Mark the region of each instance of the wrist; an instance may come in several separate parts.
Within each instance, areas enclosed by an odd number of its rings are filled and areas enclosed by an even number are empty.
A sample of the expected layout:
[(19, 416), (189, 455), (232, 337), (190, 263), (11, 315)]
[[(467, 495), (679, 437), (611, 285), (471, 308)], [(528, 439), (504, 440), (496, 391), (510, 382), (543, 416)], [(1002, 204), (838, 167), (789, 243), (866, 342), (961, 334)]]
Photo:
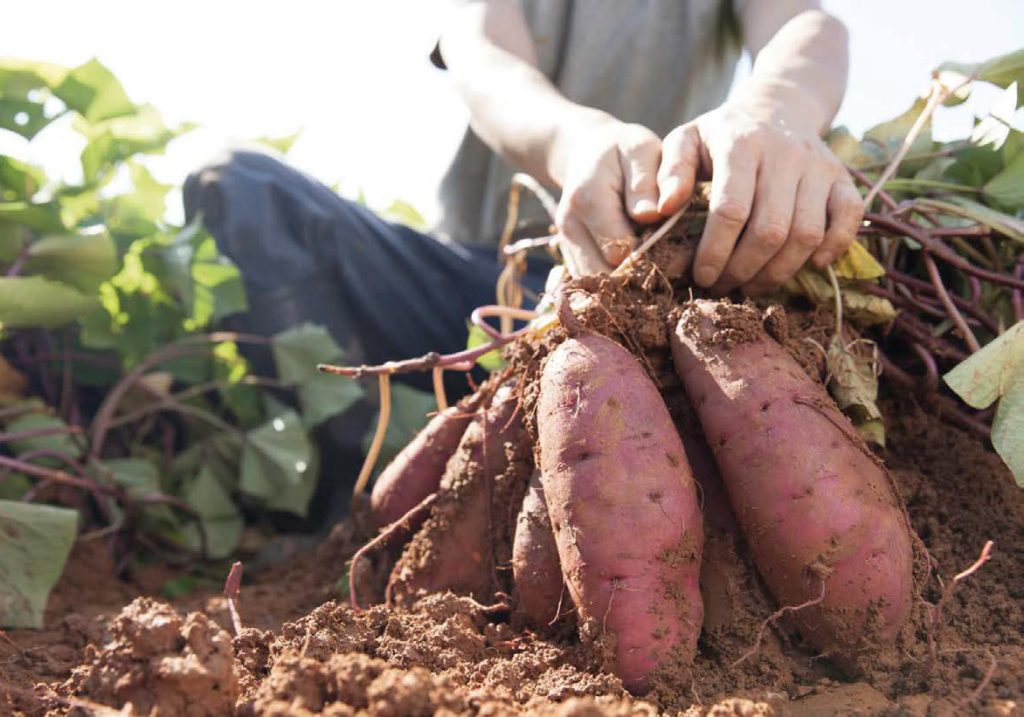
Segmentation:
[(609, 126), (620, 122), (608, 113), (596, 109), (567, 102), (566, 106), (562, 108), (553, 124), (546, 152), (546, 167), (549, 176), (560, 189), (565, 183), (570, 152), (573, 145), (578, 142), (581, 136), (603, 126)]
[(745, 113), (755, 118), (801, 134), (812, 134), (820, 137), (828, 130), (833, 118), (833, 112), (818, 98), (791, 82), (780, 80), (765, 81), (752, 79), (739, 88), (735, 96), (730, 103), (741, 107)]

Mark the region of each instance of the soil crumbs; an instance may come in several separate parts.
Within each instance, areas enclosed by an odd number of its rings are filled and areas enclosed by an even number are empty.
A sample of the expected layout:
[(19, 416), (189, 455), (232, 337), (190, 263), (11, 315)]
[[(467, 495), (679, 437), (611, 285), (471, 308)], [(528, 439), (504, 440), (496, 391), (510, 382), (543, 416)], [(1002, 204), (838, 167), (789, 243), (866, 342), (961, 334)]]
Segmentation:
[[(913, 525), (932, 556), (934, 578), (928, 582), (911, 634), (856, 680), (840, 674), (825, 657), (814, 655), (783, 623), (765, 623), (774, 608), (749, 565), (745, 544), (730, 537), (728, 511), (713, 511), (714, 493), (706, 494), (706, 565), (701, 581), (707, 612), (691, 687), (682, 693), (655, 691), (645, 701), (628, 696), (617, 679), (601, 672), (590, 646), (513, 629), (504, 617), (468, 598), (446, 594), (429, 596), (407, 609), (352, 609), (341, 596), (346, 562), (372, 532), (358, 511), (317, 549), (256, 576), (243, 586), (239, 606), (245, 629), (234, 637), (223, 597), (206, 593), (169, 602), (152, 598), (160, 579), (118, 580), (102, 544), (80, 542), (49, 603), (44, 630), (0, 634), (0, 714), (195, 715), (426, 715), (430, 714), (653, 715), (1016, 715), (1024, 709), (1024, 496), (998, 458), (975, 439), (922, 410), (909, 395), (884, 399), (889, 447), (884, 457), (906, 502)], [(991, 560), (948, 593), (938, 627), (927, 617), (953, 576), (974, 562), (989, 539), (996, 541)], [(651, 349), (665, 344), (662, 334), (652, 331), (623, 338)], [(665, 377), (665, 359), (654, 352), (650, 372)], [(671, 385), (662, 385), (677, 421)]]

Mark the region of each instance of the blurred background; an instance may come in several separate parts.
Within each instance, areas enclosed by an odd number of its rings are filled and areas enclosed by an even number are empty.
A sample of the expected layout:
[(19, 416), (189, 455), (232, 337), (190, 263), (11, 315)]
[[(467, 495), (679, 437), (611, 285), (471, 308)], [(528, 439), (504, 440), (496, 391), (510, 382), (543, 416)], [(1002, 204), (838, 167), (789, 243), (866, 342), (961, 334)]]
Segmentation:
[[(131, 0), (36, 0), (4, 5), (4, 41), (0, 53), (74, 66), (96, 55), (122, 81), (133, 101), (153, 103), (170, 125), (191, 120), (201, 127), (172, 143), (166, 156), (143, 159), (159, 180), (179, 185), (186, 174), (225, 146), (263, 136), (283, 137), (300, 132), (288, 156), (292, 163), (350, 196), (363, 192), (372, 206), (383, 206), (400, 197), (432, 217), (434, 184), (465, 126), (466, 115), (445, 76), (426, 60), (450, 2), (435, 0), (241, 2), (237, 0), (178, 0), (174, 3)], [(847, 22), (852, 38), (851, 78), (847, 96), (836, 122), (856, 133), (905, 110), (928, 81), (930, 69), (944, 60), (978, 61), (1024, 45), (1024, 2), (1017, 0), (898, 2), (891, 0), (830, 0), (824, 7)], [(0, 152), (43, 164), (52, 174), (70, 179), (80, 175), (78, 137), (55, 123), (30, 145), (14, 135), (0, 137)], [(965, 106), (940, 111), (934, 125), (937, 140), (967, 135), (975, 113), (983, 113), (995, 93), (976, 92)], [(180, 201), (170, 198), (171, 219), (180, 219)], [(737, 77), (750, 70), (746, 59)]]

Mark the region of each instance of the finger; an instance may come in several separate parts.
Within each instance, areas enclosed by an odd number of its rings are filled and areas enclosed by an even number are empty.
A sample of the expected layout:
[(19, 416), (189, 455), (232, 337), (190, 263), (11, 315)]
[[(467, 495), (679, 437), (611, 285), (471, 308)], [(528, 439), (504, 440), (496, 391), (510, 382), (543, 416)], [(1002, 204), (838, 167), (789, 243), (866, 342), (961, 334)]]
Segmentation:
[(631, 217), (640, 223), (648, 223), (658, 219), (658, 187), (656, 175), (661, 156), (661, 143), (658, 137), (644, 128), (638, 128), (636, 138), (620, 144), (620, 160), (624, 177), (624, 198), (625, 206)]
[(613, 266), (620, 264), (636, 246), (636, 240), (632, 228), (622, 208), (622, 197), (619, 193), (619, 187), (608, 184), (603, 186), (593, 183), (591, 185), (574, 190), (568, 198), (568, 210), (566, 214), (579, 221), (599, 248), (605, 262)]
[(584, 275), (605, 272), (610, 272), (612, 267), (606, 262), (596, 244), (583, 224), (576, 218), (572, 216), (566, 216), (560, 224), (559, 234), (556, 242), (570, 276), (577, 278)]
[(797, 192), (792, 225), (784, 246), (777, 253), (752, 280), (747, 288), (747, 293), (756, 294), (776, 288), (796, 274), (823, 242), (826, 219), (826, 207), (831, 186), (817, 175), (806, 174), (801, 178)]
[(799, 169), (791, 163), (781, 162), (764, 163), (758, 173), (752, 212), (746, 227), (714, 288), (718, 293), (724, 293), (751, 280), (784, 246), (790, 233), (800, 179)]
[(713, 174), (708, 216), (703, 234), (695, 255), (693, 274), (695, 283), (705, 287), (713, 285), (721, 275), (731, 255), (738, 237), (750, 214), (759, 157), (744, 143), (734, 142), (727, 148), (718, 152), (712, 149), (711, 154)]
[(683, 125), (670, 132), (662, 142), (661, 163), (656, 176), (659, 190), (659, 213), (667, 216), (679, 210), (692, 194), (701, 162), (701, 138), (695, 125)]
[(832, 185), (827, 204), (828, 224), (823, 243), (812, 256), (812, 263), (818, 268), (823, 269), (845, 253), (854, 240), (862, 221), (865, 209), (863, 201), (859, 193), (847, 175)]

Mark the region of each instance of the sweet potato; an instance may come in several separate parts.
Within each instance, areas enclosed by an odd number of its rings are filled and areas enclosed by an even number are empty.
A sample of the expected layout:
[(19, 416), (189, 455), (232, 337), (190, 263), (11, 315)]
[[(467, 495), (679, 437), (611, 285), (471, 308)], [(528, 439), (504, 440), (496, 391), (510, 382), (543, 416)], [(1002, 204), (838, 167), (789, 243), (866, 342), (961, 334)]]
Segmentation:
[(694, 480), (681, 442), (661, 395), (630, 352), (608, 338), (587, 334), (564, 341), (548, 357), (542, 371), (537, 417), (542, 482), (554, 531), (563, 575), (580, 616), (581, 630), (596, 630), (599, 636), (610, 636), (614, 650), (610, 666), (630, 691), (643, 694), (650, 686), (655, 672), (679, 681), (687, 679), (702, 624), (703, 605), (698, 584), (703, 531)]
[(539, 472), (535, 472), (531, 479), (517, 519), (512, 556), (512, 565), (516, 602), (516, 616), (534, 630), (545, 630), (554, 622), (558, 614), (564, 586), (557, 549)]
[(741, 528), (746, 536), (757, 567), (774, 598), (784, 606), (808, 605), (790, 614), (808, 642), (836, 658), (841, 665), (856, 668), (857, 658), (869, 646), (892, 638), (911, 613), (913, 550), (908, 521), (887, 473), (819, 383), (811, 379), (781, 345), (765, 332), (757, 308), (696, 300), (685, 307), (672, 338), (673, 360), (711, 447)]
[(448, 461), (457, 448), (466, 428), (482, 401), (482, 395), (477, 392), (433, 417), (423, 429), (407, 444), (380, 474), (374, 484), (371, 495), (371, 513), (378, 528), (388, 525), (399, 519), (429, 495), (438, 489)]
[[(511, 535), (511, 526), (503, 526), (514, 518), (514, 512), (506, 519), (513, 494), (521, 495), (531, 470), (516, 398), (507, 386), (495, 391), (491, 405), (472, 420), (447, 465), (429, 516), (417, 534), (408, 544), (392, 572), (388, 595), (406, 601), (422, 594), (447, 590), (472, 596), (481, 601), (489, 601), (500, 586), (496, 584), (496, 544), (504, 534)], [(517, 452), (528, 462), (513, 461)]]

